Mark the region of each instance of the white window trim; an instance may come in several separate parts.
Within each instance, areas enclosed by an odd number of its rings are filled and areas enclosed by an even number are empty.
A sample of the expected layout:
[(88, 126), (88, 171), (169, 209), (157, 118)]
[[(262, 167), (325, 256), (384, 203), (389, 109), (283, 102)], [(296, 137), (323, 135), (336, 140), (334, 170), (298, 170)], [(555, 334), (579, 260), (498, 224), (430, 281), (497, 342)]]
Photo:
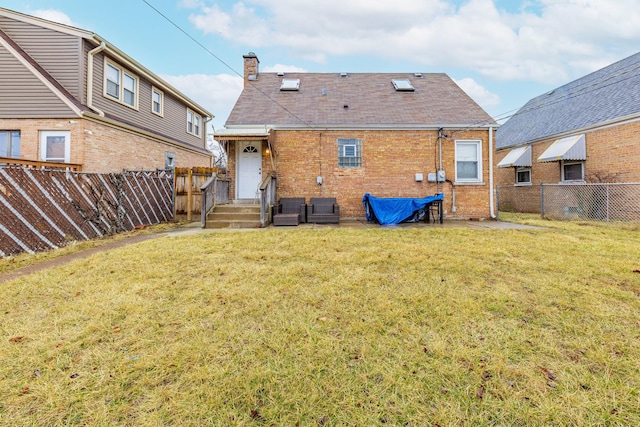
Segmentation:
[[(482, 140), (472, 139), (474, 140), (455, 140), (455, 156), (454, 160), (455, 176), (455, 184), (462, 184), (483, 185), (483, 169), (482, 146)], [(471, 143), (476, 145), (476, 149), (478, 166), (478, 178), (458, 178), (458, 169), (457, 165), (458, 161), (458, 143), (472, 144)]]
[[(139, 78), (134, 74), (105, 57), (104, 63), (103, 96), (106, 98), (138, 111), (139, 102), (138, 101), (140, 89), (140, 85)], [(109, 65), (119, 71), (119, 93), (117, 98), (107, 93), (107, 74), (106, 70)], [(124, 79), (125, 75), (131, 77), (134, 81), (135, 88), (134, 99), (134, 106), (124, 102)]]
[[(70, 131), (59, 131), (40, 131), (40, 159), (43, 161), (62, 162), (66, 163), (70, 163), (71, 133)], [(65, 136), (65, 148), (64, 159), (48, 159), (46, 156), (46, 138), (49, 136)]]
[[(584, 182), (585, 169), (584, 166), (584, 161), (566, 161), (562, 160), (560, 163), (561, 183), (573, 183)], [(573, 165), (576, 164), (580, 164), (581, 166), (581, 178), (576, 180), (569, 180), (565, 179), (565, 171), (564, 167), (567, 165)]]
[[(187, 111), (187, 128), (186, 126), (187, 133), (198, 137), (201, 137), (202, 120), (202, 116), (198, 114), (194, 111), (188, 108)], [(196, 117), (198, 120), (198, 128), (197, 133), (195, 130), (191, 131), (190, 132), (189, 127), (190, 123), (191, 123), (193, 128), (195, 128), (195, 123), (193, 123), (189, 121), (189, 115), (191, 114), (195, 121)]]
[[(532, 184), (532, 179), (531, 181), (532, 175), (532, 168), (530, 167), (518, 167), (516, 168), (515, 169), (515, 181), (516, 179), (515, 185), (518, 186), (531, 186)], [(529, 181), (527, 182), (518, 182), (518, 174), (519, 172), (523, 172), (528, 170), (529, 174)]]
[[(153, 86), (152, 85), (151, 98), (151, 112), (156, 115), (163, 117), (164, 113), (164, 92), (160, 90)], [(158, 93), (160, 97), (160, 111), (158, 112), (157, 113), (154, 109), (154, 94)]]

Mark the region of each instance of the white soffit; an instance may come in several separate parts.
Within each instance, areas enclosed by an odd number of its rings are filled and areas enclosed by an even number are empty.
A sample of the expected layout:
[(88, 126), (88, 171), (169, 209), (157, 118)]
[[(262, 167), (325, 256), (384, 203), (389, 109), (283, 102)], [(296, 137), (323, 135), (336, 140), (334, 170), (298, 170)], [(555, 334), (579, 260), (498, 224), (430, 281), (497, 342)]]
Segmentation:
[(531, 167), (532, 163), (531, 146), (525, 146), (512, 149), (498, 164), (497, 166), (502, 168), (511, 167)]
[(585, 134), (575, 135), (576, 136), (567, 137), (554, 141), (537, 159), (538, 162), (547, 162), (565, 160), (586, 160), (586, 151)]

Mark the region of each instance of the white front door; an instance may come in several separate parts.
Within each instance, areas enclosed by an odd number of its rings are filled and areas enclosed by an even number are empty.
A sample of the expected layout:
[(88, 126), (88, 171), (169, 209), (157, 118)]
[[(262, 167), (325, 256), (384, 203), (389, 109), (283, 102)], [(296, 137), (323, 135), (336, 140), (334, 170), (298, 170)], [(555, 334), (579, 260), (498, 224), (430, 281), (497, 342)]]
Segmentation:
[(251, 141), (239, 143), (237, 169), (237, 199), (256, 199), (262, 178), (261, 141)]

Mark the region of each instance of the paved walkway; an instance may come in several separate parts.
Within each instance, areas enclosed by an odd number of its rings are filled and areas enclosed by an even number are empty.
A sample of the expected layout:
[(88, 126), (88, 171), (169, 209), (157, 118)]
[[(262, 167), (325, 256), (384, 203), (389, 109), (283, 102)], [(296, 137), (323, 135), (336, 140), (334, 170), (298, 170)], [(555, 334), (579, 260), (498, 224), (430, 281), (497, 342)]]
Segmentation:
[(406, 223), (396, 225), (384, 226), (362, 220), (346, 220), (336, 224), (301, 224), (296, 227), (277, 227), (271, 226), (261, 229), (202, 229), (199, 222), (195, 222), (172, 229), (150, 234), (138, 234), (79, 252), (62, 256), (30, 265), (5, 273), (0, 273), (0, 284), (33, 273), (58, 266), (102, 252), (160, 237), (173, 237), (206, 233), (246, 232), (251, 231), (258, 232), (271, 229), (316, 229), (339, 228), (359, 229), (374, 228), (396, 229), (417, 228), (461, 228), (484, 229), (540, 229), (540, 227), (530, 226), (498, 221), (460, 221), (456, 220), (446, 221), (442, 224)]

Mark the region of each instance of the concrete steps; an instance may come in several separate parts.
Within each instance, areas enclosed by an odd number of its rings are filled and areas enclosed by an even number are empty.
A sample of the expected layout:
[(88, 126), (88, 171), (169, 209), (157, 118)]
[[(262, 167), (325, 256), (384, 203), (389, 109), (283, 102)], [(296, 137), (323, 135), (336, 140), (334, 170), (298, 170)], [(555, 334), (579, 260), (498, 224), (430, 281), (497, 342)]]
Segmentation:
[(205, 228), (260, 228), (260, 205), (256, 204), (245, 204), (240, 203), (236, 204), (218, 205), (215, 209), (207, 218)]

